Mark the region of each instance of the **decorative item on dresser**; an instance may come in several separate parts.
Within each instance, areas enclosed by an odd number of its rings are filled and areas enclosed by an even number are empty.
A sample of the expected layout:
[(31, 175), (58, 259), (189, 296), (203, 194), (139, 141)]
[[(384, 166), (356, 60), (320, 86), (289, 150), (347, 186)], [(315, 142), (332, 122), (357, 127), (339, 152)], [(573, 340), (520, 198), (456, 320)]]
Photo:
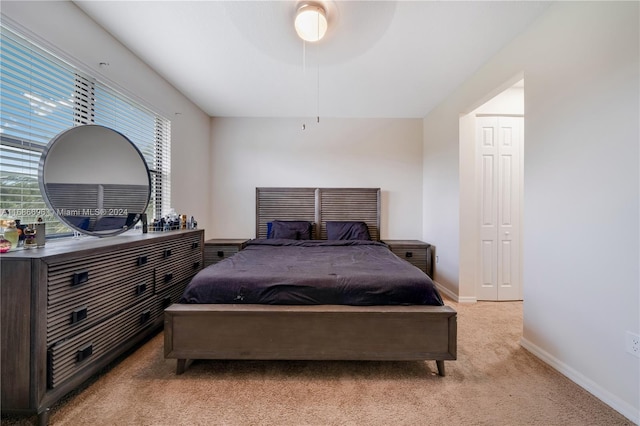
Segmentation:
[(243, 249), (249, 239), (245, 238), (246, 239), (211, 239), (204, 242), (204, 265), (205, 267), (216, 263), (234, 254)]
[(383, 242), (387, 244), (392, 252), (398, 256), (419, 268), (433, 279), (432, 248), (430, 244), (416, 240), (384, 240)]
[(191, 278), (203, 267), (204, 230), (186, 230), (151, 234), (127, 233), (107, 239), (86, 238), (51, 242), (43, 248), (6, 253), (0, 256), (1, 276), (1, 322), (2, 326), (1, 367), (1, 407), (3, 413), (38, 415), (41, 424), (47, 424), (49, 407), (117, 357), (160, 329), (163, 324), (163, 309), (178, 301)]
[(150, 173), (143, 155), (136, 145), (123, 134), (110, 128), (98, 125), (81, 125), (72, 127), (55, 136), (47, 145), (41, 156), (38, 181), (43, 198), (52, 213), (67, 226), (81, 233), (101, 237), (113, 236), (133, 228), (145, 213), (150, 200), (151, 182)]

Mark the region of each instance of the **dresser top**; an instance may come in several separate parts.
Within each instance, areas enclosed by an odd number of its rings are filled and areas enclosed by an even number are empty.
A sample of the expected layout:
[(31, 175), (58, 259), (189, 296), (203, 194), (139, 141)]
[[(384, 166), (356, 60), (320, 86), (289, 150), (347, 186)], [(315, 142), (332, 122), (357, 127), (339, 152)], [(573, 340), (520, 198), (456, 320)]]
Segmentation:
[(5, 253), (0, 254), (0, 260), (7, 259), (25, 259), (48, 258), (76, 253), (92, 251), (97, 253), (108, 250), (117, 250), (121, 248), (140, 246), (147, 244), (162, 242), (164, 240), (178, 239), (184, 237), (188, 237), (198, 233), (204, 234), (204, 230), (200, 229), (194, 230), (180, 230), (148, 233), (144, 234), (139, 231), (126, 232), (115, 236), (102, 238), (90, 236), (83, 236), (79, 238), (64, 238), (47, 240), (45, 247), (27, 249), (21, 248)]

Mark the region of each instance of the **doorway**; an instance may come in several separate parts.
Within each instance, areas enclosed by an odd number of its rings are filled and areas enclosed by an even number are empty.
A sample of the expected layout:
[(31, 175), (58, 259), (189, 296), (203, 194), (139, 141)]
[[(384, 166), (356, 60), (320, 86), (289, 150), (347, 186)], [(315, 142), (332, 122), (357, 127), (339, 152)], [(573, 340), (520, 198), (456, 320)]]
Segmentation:
[[(523, 291), (522, 274), (522, 220), (524, 137), (524, 81), (521, 76), (513, 79), (492, 97), (460, 116), (459, 130), (460, 134), (459, 196), (460, 202), (459, 290), (458, 302), (471, 303), (481, 300), (522, 300)], [(481, 140), (488, 137), (509, 138), (510, 143), (519, 143), (519, 160), (509, 159), (516, 164), (500, 163), (500, 151), (483, 160)], [(490, 210), (492, 214), (490, 223), (496, 224), (492, 230), (492, 237), (487, 239), (488, 227), (482, 223), (488, 219), (482, 208)], [(497, 184), (508, 173), (512, 178), (516, 171), (515, 183), (511, 178), (506, 186)], [(503, 204), (506, 196), (510, 206), (516, 206), (515, 210), (508, 209), (509, 218), (504, 212)], [(496, 174), (502, 167), (502, 177), (482, 169), (492, 166)], [(494, 191), (488, 198), (481, 197), (481, 192)], [(519, 121), (519, 129), (514, 129), (515, 124), (509, 122), (514, 120)], [(504, 221), (505, 217), (512, 226), (508, 229)], [(497, 292), (502, 283), (502, 292)], [(502, 213), (502, 219), (495, 216)], [(502, 202), (497, 196), (502, 195)], [(504, 250), (506, 246), (512, 250)], [(499, 231), (502, 238), (498, 238)]]
[(477, 114), (476, 119), (476, 176), (478, 200), (479, 252), (476, 275), (477, 291), (478, 300), (522, 300), (521, 257), (521, 223), (523, 134), (524, 120), (522, 116), (491, 115)]

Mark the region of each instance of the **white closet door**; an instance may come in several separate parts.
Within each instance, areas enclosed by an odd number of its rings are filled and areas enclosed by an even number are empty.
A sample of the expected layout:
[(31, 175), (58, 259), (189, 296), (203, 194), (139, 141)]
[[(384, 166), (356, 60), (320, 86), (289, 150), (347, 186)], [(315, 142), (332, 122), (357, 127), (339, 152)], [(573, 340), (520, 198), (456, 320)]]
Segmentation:
[(522, 300), (521, 267), (521, 175), (522, 135), (523, 117), (477, 117), (477, 159), (480, 229), (479, 265), (477, 273), (478, 293), (478, 300)]

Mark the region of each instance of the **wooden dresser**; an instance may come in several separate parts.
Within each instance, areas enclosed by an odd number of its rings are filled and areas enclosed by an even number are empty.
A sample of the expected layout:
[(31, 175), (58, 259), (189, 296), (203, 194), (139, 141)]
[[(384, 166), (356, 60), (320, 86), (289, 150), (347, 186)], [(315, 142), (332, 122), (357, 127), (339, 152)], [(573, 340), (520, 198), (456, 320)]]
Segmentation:
[(48, 242), (44, 248), (16, 251), (0, 255), (1, 321), (0, 349), (1, 397), (2, 412), (29, 415), (38, 414), (40, 424), (47, 424), (49, 407), (124, 352), (159, 330), (163, 323), (163, 309), (177, 301), (193, 275), (203, 267), (204, 230), (189, 230), (142, 234), (123, 234), (108, 238), (87, 237)]

